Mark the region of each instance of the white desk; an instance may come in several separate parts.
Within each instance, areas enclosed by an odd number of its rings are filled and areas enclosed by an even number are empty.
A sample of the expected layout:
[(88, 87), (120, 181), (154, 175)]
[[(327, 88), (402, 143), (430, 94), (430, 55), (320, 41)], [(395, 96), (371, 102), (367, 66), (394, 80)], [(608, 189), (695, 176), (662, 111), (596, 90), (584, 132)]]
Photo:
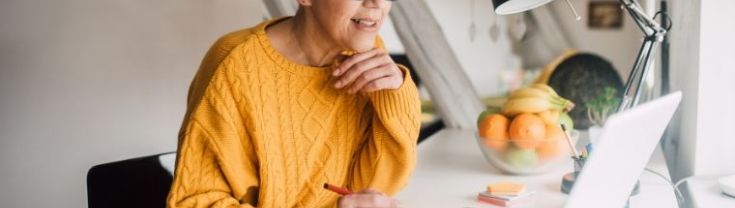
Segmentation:
[[(693, 200), (687, 203), (693, 207), (709, 208), (707, 207), (735, 207), (735, 198), (725, 195), (722, 191), (717, 181), (720, 176), (694, 176), (686, 182), (687, 187), (691, 198), (688, 199)], [(684, 186), (680, 186), (679, 189), (681, 190)]]
[[(395, 197), (407, 207), (497, 207), (476, 200), (477, 193), (485, 189), (486, 184), (497, 181), (512, 181), (526, 184), (528, 189), (536, 192), (533, 202), (521, 207), (562, 207), (568, 195), (560, 193), (561, 176), (573, 170), (571, 158), (568, 165), (542, 175), (522, 176), (505, 175), (486, 161), (481, 152), (474, 137), (475, 131), (451, 130), (442, 130), (418, 145), (418, 163), (415, 171), (407, 187)], [(651, 173), (643, 173), (640, 179), (641, 185), (641, 193), (631, 198), (631, 207), (677, 207), (675, 196), (670, 186), (664, 181)], [(649, 167), (668, 176), (668, 172), (661, 151), (657, 150), (649, 163)]]

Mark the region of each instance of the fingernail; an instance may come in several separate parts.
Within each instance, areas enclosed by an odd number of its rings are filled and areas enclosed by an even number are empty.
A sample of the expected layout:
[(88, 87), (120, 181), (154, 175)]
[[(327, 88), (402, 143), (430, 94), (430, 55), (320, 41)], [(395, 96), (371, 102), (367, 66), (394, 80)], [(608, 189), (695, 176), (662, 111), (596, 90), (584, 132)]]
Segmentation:
[(337, 68), (333, 71), (332, 75), (334, 76), (337, 76), (339, 73), (339, 68)]
[(333, 86), (336, 88), (340, 88), (341, 86), (341, 81), (339, 81)]

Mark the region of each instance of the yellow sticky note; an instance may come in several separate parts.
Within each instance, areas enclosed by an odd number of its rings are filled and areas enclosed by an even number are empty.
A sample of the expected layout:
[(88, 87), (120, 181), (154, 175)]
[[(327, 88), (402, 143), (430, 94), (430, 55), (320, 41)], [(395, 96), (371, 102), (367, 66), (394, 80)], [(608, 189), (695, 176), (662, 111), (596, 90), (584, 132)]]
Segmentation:
[(508, 182), (498, 182), (500, 183), (495, 183), (487, 185), (487, 192), (494, 195), (516, 195), (522, 193), (525, 189), (525, 185), (516, 183)]

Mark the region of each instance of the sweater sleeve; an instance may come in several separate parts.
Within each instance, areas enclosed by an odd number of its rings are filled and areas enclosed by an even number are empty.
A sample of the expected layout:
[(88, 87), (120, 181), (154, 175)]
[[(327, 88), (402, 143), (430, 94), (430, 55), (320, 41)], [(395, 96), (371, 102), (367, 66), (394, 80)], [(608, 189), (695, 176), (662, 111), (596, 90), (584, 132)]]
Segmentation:
[(373, 92), (368, 94), (373, 107), (374, 113), (369, 134), (371, 136), (361, 148), (358, 153), (353, 169), (353, 179), (350, 187), (354, 190), (362, 190), (366, 188), (373, 188), (393, 196), (404, 187), (407, 183), (416, 163), (416, 149), (417, 139), (420, 127), (420, 102), (417, 89), (405, 67), (398, 65), (404, 73), (404, 82), (397, 90), (384, 90)]
[[(250, 138), (244, 129), (245, 115), (241, 115), (237, 109), (236, 99), (230, 79), (223, 74), (233, 65), (231, 61), (225, 60), (223, 65), (216, 70), (207, 75), (207, 71), (200, 71), (195, 79), (197, 83), (191, 84), (202, 90), (190, 100), (190, 106), (179, 136), (179, 144), (173, 183), (166, 203), (169, 208), (188, 207), (254, 207), (257, 203), (259, 178), (258, 177), (257, 161)], [(208, 79), (200, 79), (202, 75)]]

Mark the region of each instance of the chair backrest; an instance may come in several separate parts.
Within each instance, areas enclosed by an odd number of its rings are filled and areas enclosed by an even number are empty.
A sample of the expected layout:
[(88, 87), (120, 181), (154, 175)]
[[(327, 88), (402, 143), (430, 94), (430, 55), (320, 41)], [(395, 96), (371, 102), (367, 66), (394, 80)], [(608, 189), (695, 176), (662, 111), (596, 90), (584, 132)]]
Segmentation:
[(160, 163), (159, 156), (172, 153), (165, 153), (156, 155), (142, 157), (98, 165), (91, 168), (88, 172), (87, 179), (88, 207), (93, 208), (112, 207), (161, 208), (166, 206), (166, 199), (169, 192), (173, 177)]

